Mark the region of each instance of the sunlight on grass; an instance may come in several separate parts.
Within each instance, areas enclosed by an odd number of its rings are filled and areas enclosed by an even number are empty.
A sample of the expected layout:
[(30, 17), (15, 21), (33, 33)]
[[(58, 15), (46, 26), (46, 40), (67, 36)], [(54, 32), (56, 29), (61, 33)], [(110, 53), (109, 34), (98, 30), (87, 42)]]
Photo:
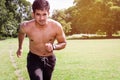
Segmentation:
[[(120, 79), (119, 75), (120, 74), (119, 69), (120, 61), (119, 63), (120, 51), (119, 49), (120, 45), (120, 40), (70, 40), (69, 42), (68, 40), (68, 45), (66, 49), (61, 51), (58, 51), (56, 54), (58, 58), (58, 61), (56, 66), (56, 70), (55, 70), (53, 79), (56, 80), (61, 80), (61, 78), (57, 77), (60, 75), (62, 78), (62, 80), (115, 80)], [(115, 73), (119, 73), (117, 74)]]
[[(67, 41), (67, 45), (65, 49), (58, 51), (56, 51), (54, 52), (57, 58), (57, 61), (55, 69), (53, 75), (53, 79), (51, 80), (119, 80), (120, 78), (120, 48), (120, 39), (103, 39), (99, 40), (69, 40)], [(10, 40), (0, 41), (0, 47), (1, 51), (0, 56), (1, 61), (0, 68), (1, 73), (0, 74), (0, 80), (16, 80), (14, 74), (14, 69), (9, 61), (9, 50), (11, 46), (6, 46), (9, 45), (13, 45), (14, 50), (13, 52), (15, 53), (17, 48), (17, 39), (12, 39)], [(24, 51), (21, 58), (18, 58), (17, 59), (16, 54), (14, 55), (18, 65), (18, 68), (21, 69), (22, 73), (22, 77), (23, 76), (25, 80), (29, 80), (26, 67), (26, 59), (28, 51), (28, 39), (25, 39), (24, 46)], [(12, 78), (10, 79), (5, 75), (10, 75), (8, 76)]]

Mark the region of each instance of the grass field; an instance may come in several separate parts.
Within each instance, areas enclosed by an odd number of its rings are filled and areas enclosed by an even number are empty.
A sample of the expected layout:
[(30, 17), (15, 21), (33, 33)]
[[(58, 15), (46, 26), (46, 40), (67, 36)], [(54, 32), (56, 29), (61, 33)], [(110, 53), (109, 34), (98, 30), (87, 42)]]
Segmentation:
[[(68, 40), (67, 43), (67, 47), (63, 50), (59, 51), (55, 51), (55, 52), (57, 59), (57, 63), (54, 71), (52, 80), (120, 80), (120, 39), (100, 39), (96, 40)], [(14, 57), (17, 62), (18, 69), (20, 69), (21, 70), (21, 74), (24, 78), (24, 80), (29, 80), (26, 68), (26, 58), (28, 50), (28, 39), (25, 39), (24, 46), (24, 51), (21, 58), (17, 58), (15, 54), (17, 47), (17, 39), (7, 39), (9, 40), (0, 41), (0, 80), (17, 80), (17, 78), (14, 73), (15, 70), (10, 62), (9, 53), (12, 49), (13, 54), (14, 52)]]

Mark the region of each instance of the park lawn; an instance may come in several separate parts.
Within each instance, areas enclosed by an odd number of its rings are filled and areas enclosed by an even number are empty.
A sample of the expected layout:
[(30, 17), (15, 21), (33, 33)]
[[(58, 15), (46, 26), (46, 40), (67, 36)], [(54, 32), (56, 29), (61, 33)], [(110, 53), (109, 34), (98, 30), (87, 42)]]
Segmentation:
[[(120, 39), (99, 39), (97, 40), (69, 40), (67, 41), (67, 45), (65, 49), (58, 51), (56, 51), (54, 52), (57, 58), (57, 61), (55, 69), (53, 75), (52, 80), (119, 80), (120, 78), (120, 43)], [(4, 57), (0, 57), (1, 65), (7, 66), (7, 69), (4, 70), (4, 68), (0, 66), (0, 70), (4, 76), (2, 78), (0, 74), (0, 80), (9, 80), (11, 79), (3, 79), (4, 77), (8, 77), (8, 75), (4, 75), (7, 70), (7, 74), (9, 74), (9, 77), (13, 77), (11, 80), (16, 80), (14, 77), (13, 73), (14, 73), (14, 70), (11, 65), (9, 61), (9, 50), (11, 46), (9, 46), (5, 51), (3, 47), (6, 47), (6, 45), (10, 45), (11, 44), (15, 46), (12, 46), (13, 51), (15, 54), (17, 47), (17, 39), (8, 39), (10, 40), (0, 41), (0, 53), (1, 51), (1, 50), (8, 54), (0, 54), (0, 55)], [(17, 58), (16, 55), (14, 55), (18, 65), (19, 70), (20, 69), (25, 80), (29, 80), (26, 67), (26, 58), (28, 51), (28, 39), (25, 39), (24, 46), (24, 51), (21, 58)], [(8, 61), (7, 64), (5, 64), (6, 60)]]
[(72, 40), (74, 41), (70, 40), (72, 41), (68, 41), (68, 45), (65, 50), (58, 52), (57, 53), (58, 61), (55, 72), (54, 71), (53, 79), (56, 80), (119, 80), (120, 78), (120, 44), (120, 40)]
[[(10, 60), (9, 53), (11, 49), (11, 45), (13, 44), (14, 46), (15, 42), (14, 44), (14, 39), (9, 40), (11, 39), (0, 41), (0, 80), (17, 80), (17, 77), (16, 77), (14, 72), (15, 70), (12, 65)], [(15, 38), (15, 40), (16, 40), (16, 39)]]

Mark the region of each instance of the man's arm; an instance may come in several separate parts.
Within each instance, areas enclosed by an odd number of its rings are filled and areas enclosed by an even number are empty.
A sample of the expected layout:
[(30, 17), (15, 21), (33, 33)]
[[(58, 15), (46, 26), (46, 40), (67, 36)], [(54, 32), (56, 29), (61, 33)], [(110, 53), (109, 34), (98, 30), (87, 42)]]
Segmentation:
[(65, 34), (61, 25), (61, 24), (56, 25), (58, 26), (57, 31), (57, 33), (56, 38), (58, 43), (53, 45), (53, 49), (56, 50), (64, 49), (66, 45), (67, 42), (66, 41)]
[(66, 44), (66, 40), (64, 32), (62, 27), (60, 23), (57, 22), (55, 26), (57, 26), (55, 28), (56, 36), (57, 44), (46, 43), (45, 46), (46, 46), (46, 50), (49, 52), (52, 52), (54, 50), (60, 50), (65, 48)]
[(23, 29), (23, 25), (21, 25), (19, 29), (18, 38), (18, 48), (17, 53), (17, 57), (20, 57), (22, 53), (22, 47), (23, 41), (25, 37), (26, 34), (24, 33)]

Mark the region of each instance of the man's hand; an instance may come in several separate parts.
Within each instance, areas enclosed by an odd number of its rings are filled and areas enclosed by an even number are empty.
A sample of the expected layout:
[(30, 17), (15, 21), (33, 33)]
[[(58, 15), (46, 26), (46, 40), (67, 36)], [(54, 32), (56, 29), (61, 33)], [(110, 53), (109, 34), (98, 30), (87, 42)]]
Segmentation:
[(21, 50), (23, 49), (18, 49), (16, 53), (18, 58), (20, 57), (23, 51)]
[(51, 43), (47, 43), (46, 42), (45, 47), (48, 52), (52, 52), (53, 50), (53, 45)]

